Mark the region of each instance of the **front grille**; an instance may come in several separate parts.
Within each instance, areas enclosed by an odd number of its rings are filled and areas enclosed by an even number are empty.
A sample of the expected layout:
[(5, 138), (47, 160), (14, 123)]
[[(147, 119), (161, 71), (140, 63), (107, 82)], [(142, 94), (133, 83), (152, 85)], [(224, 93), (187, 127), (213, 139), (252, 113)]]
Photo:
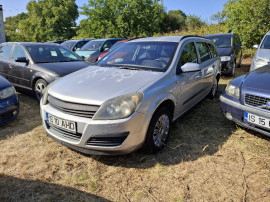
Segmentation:
[(246, 94), (245, 97), (245, 102), (248, 106), (249, 105), (260, 108), (261, 109), (269, 110), (270, 111), (269, 107), (266, 106), (267, 102), (270, 102), (270, 98), (263, 97), (259, 96), (252, 95), (250, 94)]
[(53, 107), (65, 113), (76, 116), (88, 118), (92, 118), (98, 109), (100, 107), (96, 105), (89, 105), (76, 103), (64, 101), (61, 100), (49, 95), (48, 100), (49, 104)]
[(98, 137), (92, 137), (87, 141), (86, 145), (91, 146), (96, 146), (111, 147), (120, 146), (125, 140), (129, 134), (129, 132), (123, 132), (125, 133), (117, 134), (112, 134), (104, 136)]
[(13, 112), (5, 114), (4, 114), (0, 116), (0, 122), (8, 120), (12, 118), (13, 118), (14, 114), (13, 116)]
[(61, 129), (47, 123), (47, 121), (45, 121), (46, 125), (48, 129), (52, 129), (57, 132), (61, 134), (61, 135), (65, 137), (73, 140), (78, 141), (81, 139), (82, 135), (81, 133), (74, 133)]

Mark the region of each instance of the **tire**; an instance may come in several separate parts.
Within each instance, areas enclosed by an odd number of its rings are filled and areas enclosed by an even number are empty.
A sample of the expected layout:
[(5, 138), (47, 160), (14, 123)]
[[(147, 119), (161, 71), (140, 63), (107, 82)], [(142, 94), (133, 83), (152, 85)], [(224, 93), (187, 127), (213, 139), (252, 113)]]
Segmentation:
[(234, 60), (230, 74), (231, 78), (232, 77), (235, 75), (236, 63)]
[(210, 99), (214, 99), (216, 97), (218, 90), (218, 80), (219, 79), (215, 78), (211, 91), (209, 92), (208, 96)]
[(150, 122), (147, 133), (144, 145), (144, 149), (147, 153), (151, 153), (153, 154), (159, 152), (164, 146), (168, 139), (170, 131), (171, 118), (171, 114), (169, 109), (166, 107), (162, 107), (155, 112)]
[(35, 83), (34, 87), (34, 91), (37, 101), (40, 101), (46, 88), (48, 85), (48, 83), (43, 79), (38, 79)]

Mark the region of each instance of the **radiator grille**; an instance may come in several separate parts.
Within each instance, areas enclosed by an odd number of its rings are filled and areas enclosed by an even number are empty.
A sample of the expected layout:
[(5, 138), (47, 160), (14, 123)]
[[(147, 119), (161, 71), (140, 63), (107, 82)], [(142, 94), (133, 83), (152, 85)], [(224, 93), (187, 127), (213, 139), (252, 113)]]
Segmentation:
[(270, 108), (268, 106), (267, 108), (267, 103), (270, 102), (270, 98), (263, 97), (259, 96), (252, 95), (250, 94), (246, 94), (245, 97), (245, 102), (248, 106), (249, 105), (260, 108), (261, 109), (269, 110), (270, 112)]

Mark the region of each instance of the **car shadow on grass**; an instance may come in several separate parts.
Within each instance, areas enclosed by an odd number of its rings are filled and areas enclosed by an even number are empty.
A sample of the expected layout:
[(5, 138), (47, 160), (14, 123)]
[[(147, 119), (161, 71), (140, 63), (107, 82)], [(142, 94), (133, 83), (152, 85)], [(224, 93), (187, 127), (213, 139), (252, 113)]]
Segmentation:
[(41, 125), (40, 110), (39, 104), (36, 99), (32, 96), (24, 94), (18, 93), (19, 100), (20, 104), (20, 110), (19, 115), (16, 120), (4, 126), (0, 126), (0, 140), (6, 139), (7, 138), (11, 136), (22, 134), (26, 133), (32, 130), (38, 126)]
[(221, 111), (218, 98), (224, 90), (226, 86), (224, 85), (219, 85), (219, 89), (217, 98), (213, 100), (207, 98), (202, 101), (177, 120), (171, 125), (171, 132), (168, 143), (167, 143), (162, 151), (154, 155), (145, 154), (144, 152), (140, 150), (127, 155), (119, 156), (93, 156), (91, 157), (107, 165), (111, 165), (123, 167), (148, 168), (157, 165), (155, 164), (168, 165), (173, 165), (185, 161), (194, 161), (203, 156), (215, 154), (219, 149), (227, 140), (234, 131), (236, 131), (236, 125), (225, 118)]
[(68, 187), (60, 185), (47, 183), (37, 180), (26, 180), (4, 175), (0, 175), (0, 201), (28, 201), (26, 202), (35, 201), (105, 201), (110, 201), (98, 196), (81, 191)]

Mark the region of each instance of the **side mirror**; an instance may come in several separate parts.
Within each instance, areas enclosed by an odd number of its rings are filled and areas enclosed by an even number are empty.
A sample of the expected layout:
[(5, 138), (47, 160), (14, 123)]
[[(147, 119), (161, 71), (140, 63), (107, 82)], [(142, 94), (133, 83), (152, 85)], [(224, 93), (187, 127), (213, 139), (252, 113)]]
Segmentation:
[[(187, 62), (189, 63), (186, 63), (180, 68), (183, 73), (192, 72), (196, 72), (201, 70), (200, 65), (197, 63), (193, 63)], [(180, 74), (180, 72), (177, 73)]]
[(241, 48), (242, 46), (242, 44), (238, 44), (235, 46)]
[(109, 51), (109, 48), (105, 48), (104, 51), (105, 52)]
[(85, 60), (85, 56), (81, 56), (82, 59)]
[(29, 62), (27, 58), (26, 60), (26, 57), (19, 57), (15, 59), (15, 62), (28, 63)]
[(258, 49), (259, 47), (259, 45), (253, 45), (253, 48)]

